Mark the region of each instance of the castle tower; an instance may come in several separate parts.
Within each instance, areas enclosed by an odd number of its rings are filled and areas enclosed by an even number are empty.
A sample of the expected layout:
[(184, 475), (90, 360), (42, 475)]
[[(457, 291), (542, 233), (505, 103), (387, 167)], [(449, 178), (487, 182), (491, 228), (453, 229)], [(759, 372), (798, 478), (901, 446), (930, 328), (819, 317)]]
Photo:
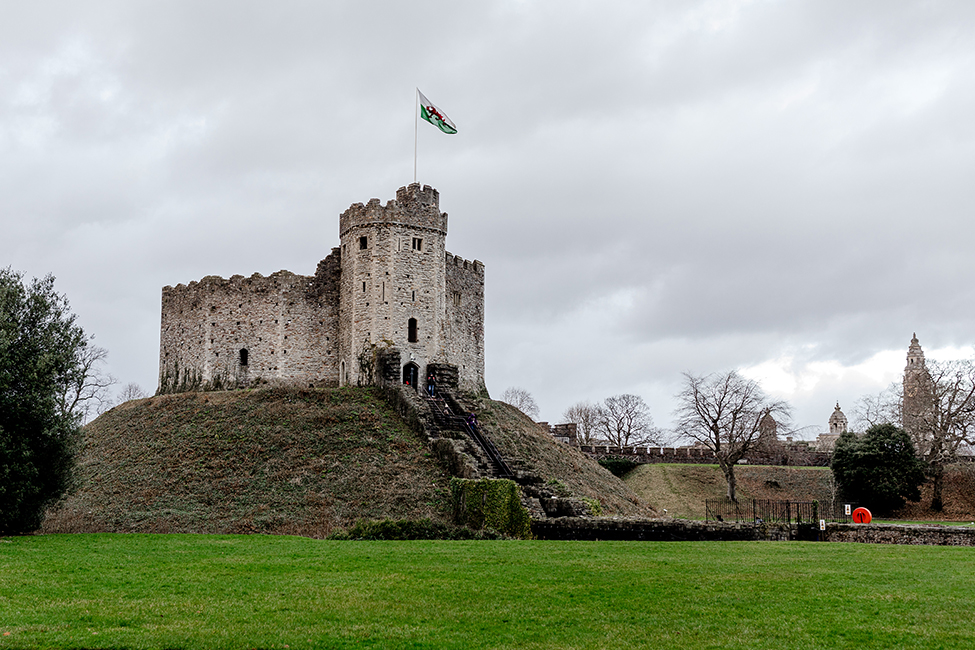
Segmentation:
[(837, 402), (834, 411), (830, 417), (828, 422), (829, 428), (829, 434), (838, 436), (848, 430), (848, 421), (845, 415), (842, 411), (838, 402)]
[(345, 385), (367, 380), (360, 357), (369, 355), (372, 346), (396, 348), (400, 352), (404, 379), (414, 385), (424, 377), (429, 363), (445, 361), (443, 336), (446, 312), (445, 243), (448, 215), (439, 211), (439, 193), (431, 187), (412, 184), (397, 191), (396, 198), (383, 206), (377, 198), (365, 204), (354, 204), (340, 216), (341, 264), (341, 281), (339, 305), (339, 383)]
[(931, 411), (933, 399), (933, 390), (931, 377), (926, 368), (924, 354), (915, 333), (911, 341), (907, 355), (907, 364), (905, 368), (903, 383), (902, 422), (905, 430), (912, 435), (917, 435), (923, 427)]

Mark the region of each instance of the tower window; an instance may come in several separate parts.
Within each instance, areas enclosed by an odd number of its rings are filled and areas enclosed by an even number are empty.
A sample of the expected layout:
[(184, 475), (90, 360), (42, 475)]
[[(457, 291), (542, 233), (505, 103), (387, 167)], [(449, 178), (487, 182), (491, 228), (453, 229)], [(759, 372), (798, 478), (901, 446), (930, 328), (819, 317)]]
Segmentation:
[(408, 342), (418, 342), (417, 327), (417, 320), (414, 318), (410, 318), (408, 321)]
[(422, 247), (423, 239), (414, 237), (412, 239), (412, 246), (413, 250), (422, 251)]
[(366, 290), (366, 282), (363, 282), (362, 285), (363, 292), (367, 291)]
[(241, 366), (248, 366), (248, 358), (249, 354), (247, 349), (241, 349), (239, 352), (239, 360)]
[(367, 249), (368, 245), (368, 238), (365, 236), (361, 236), (359, 239), (359, 246), (360, 250), (364, 250)]

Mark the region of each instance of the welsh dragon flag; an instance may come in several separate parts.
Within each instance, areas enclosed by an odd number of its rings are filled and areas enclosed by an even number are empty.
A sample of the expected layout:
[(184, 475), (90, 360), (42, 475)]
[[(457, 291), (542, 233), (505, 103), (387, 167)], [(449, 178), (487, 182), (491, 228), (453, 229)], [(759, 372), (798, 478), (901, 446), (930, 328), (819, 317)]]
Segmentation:
[(420, 114), (422, 118), (437, 127), (443, 132), (447, 134), (457, 134), (457, 129), (453, 122), (437, 107), (431, 102), (417, 89), (420, 102)]

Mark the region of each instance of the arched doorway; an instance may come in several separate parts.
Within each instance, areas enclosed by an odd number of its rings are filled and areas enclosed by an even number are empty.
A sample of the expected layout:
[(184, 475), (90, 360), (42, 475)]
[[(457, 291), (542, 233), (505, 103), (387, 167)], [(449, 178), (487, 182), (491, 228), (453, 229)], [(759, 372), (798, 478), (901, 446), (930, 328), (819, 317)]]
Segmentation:
[(417, 364), (410, 362), (403, 367), (403, 383), (410, 386), (415, 390), (417, 390), (419, 377), (419, 370)]

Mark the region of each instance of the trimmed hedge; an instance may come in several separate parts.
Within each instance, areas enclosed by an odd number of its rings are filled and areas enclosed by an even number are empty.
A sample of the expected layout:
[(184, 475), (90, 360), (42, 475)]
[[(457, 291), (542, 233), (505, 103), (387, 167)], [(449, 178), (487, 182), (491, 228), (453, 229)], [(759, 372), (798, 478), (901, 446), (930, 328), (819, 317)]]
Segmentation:
[(501, 539), (505, 536), (493, 530), (477, 530), (435, 522), (429, 519), (411, 520), (398, 520), (387, 519), (370, 521), (364, 520), (357, 521), (351, 529), (334, 533), (327, 538), (334, 540), (468, 540)]
[(450, 483), (455, 523), (474, 529), (492, 529), (513, 537), (528, 539), (532, 538), (530, 515), (521, 502), (520, 489), (516, 483), (507, 479), (467, 479), (453, 478)]

